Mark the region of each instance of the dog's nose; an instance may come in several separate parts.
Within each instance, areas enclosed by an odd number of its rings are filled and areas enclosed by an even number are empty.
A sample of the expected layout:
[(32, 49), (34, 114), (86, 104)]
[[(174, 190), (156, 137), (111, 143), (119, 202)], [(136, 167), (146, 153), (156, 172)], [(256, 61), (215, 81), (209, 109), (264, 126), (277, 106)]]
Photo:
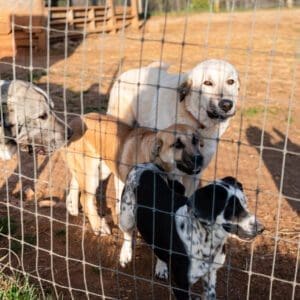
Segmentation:
[(261, 223), (257, 222), (256, 223), (256, 231), (259, 235), (260, 234), (265, 230), (265, 228)]
[(226, 112), (230, 111), (233, 106), (233, 101), (226, 99), (222, 99), (219, 103), (219, 107), (225, 112)]
[(68, 141), (72, 136), (73, 134), (73, 130), (72, 129), (68, 127), (67, 130), (67, 137)]

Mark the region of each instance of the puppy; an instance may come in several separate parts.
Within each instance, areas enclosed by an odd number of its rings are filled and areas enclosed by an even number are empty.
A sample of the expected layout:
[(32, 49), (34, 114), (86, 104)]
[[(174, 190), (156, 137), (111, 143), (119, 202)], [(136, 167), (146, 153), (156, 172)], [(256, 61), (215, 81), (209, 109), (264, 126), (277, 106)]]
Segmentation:
[(32, 147), (39, 153), (44, 154), (47, 152), (51, 152), (63, 146), (70, 137), (72, 133), (65, 123), (53, 111), (54, 104), (44, 91), (30, 83), (18, 80), (12, 81), (8, 81), (0, 80), (0, 115), (1, 119), (0, 128), (0, 158), (4, 160), (10, 160), (17, 150), (17, 143), (21, 146), (21, 150), (27, 150)]
[[(110, 233), (109, 227), (106, 223), (105, 218), (100, 218), (97, 212), (96, 201), (96, 190), (99, 184), (99, 180), (104, 180), (112, 173), (114, 174), (117, 199), (120, 199), (126, 177), (131, 167), (137, 163), (148, 162), (154, 162), (164, 168), (167, 172), (171, 173), (176, 167), (184, 173), (195, 174), (201, 172), (202, 162), (202, 156), (200, 152), (200, 139), (196, 130), (189, 126), (180, 124), (168, 127), (166, 130), (157, 132), (142, 128), (138, 128), (134, 129), (125, 124), (119, 122), (115, 117), (95, 113), (91, 113), (74, 119), (70, 125), (74, 133), (65, 152), (67, 164), (72, 174), (69, 194), (67, 195), (66, 204), (68, 210), (71, 215), (78, 215), (79, 192), (81, 192), (80, 200), (85, 214), (88, 218), (92, 228), (95, 234), (102, 233), (106, 234)], [(115, 210), (119, 211), (119, 202)]]
[[(229, 63), (222, 60), (211, 59), (202, 62), (185, 74), (171, 74), (167, 72), (169, 66), (164, 63), (155, 62), (144, 68), (130, 70), (122, 74), (114, 84), (111, 90), (107, 113), (116, 117), (130, 126), (136, 122), (142, 126), (153, 128), (163, 129), (175, 123), (187, 124), (199, 130), (205, 141), (202, 153), (204, 158), (202, 171), (206, 168), (216, 151), (217, 141), (228, 127), (230, 118), (235, 114), (240, 85), (237, 70)], [(183, 182), (187, 189), (188, 196), (198, 187), (199, 174), (196, 179), (196, 183), (186, 177)]]
[(124, 234), (124, 241), (120, 256), (120, 262), (123, 267), (132, 259), (132, 234), (136, 226), (142, 237), (152, 248), (158, 259), (156, 267), (156, 274), (161, 278), (167, 278), (169, 267), (172, 273), (173, 292), (177, 299), (189, 299), (189, 288), (201, 277), (204, 284), (204, 299), (216, 299), (216, 271), (224, 264), (225, 258), (224, 244), (229, 236), (237, 237), (243, 240), (251, 240), (265, 228), (247, 208), (247, 199), (243, 192), (242, 185), (232, 177), (225, 177), (195, 191), (192, 196), (188, 198), (179, 193), (179, 189), (171, 189), (166, 175), (161, 168), (151, 163), (136, 165), (128, 175), (121, 202), (120, 227)]

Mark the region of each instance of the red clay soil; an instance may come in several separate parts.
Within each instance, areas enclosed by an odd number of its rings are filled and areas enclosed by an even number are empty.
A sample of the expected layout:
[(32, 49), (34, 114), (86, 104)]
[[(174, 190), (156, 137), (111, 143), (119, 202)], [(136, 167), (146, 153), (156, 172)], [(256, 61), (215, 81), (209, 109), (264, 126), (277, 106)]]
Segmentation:
[[(114, 79), (121, 72), (161, 58), (171, 64), (171, 72), (186, 71), (203, 59), (216, 57), (228, 60), (237, 67), (241, 78), (241, 94), (238, 112), (219, 144), (218, 152), (203, 176), (204, 181), (229, 175), (236, 176), (243, 184), (249, 200), (249, 205), (266, 227), (264, 234), (252, 243), (245, 243), (235, 240), (228, 241), (226, 265), (218, 272), (217, 289), (218, 299), (270, 299), (300, 299), (300, 276), (298, 270), (299, 245), (300, 151), (300, 122), (299, 53), (300, 11), (295, 9), (224, 14), (206, 14), (190, 15), (185, 23), (185, 17), (168, 17), (162, 42), (165, 18), (153, 17), (142, 31), (127, 30), (124, 35), (112, 35), (91, 37), (82, 42), (69, 42), (66, 60), (63, 42), (53, 45), (50, 50), (50, 66), (48, 74), (37, 68), (46, 68), (46, 58), (42, 55), (33, 55), (34, 82), (46, 89), (48, 80), (50, 93), (58, 112), (67, 111), (69, 119), (76, 113), (95, 111), (105, 111), (109, 90)], [(0, 248), (11, 248), (21, 260), (21, 267), (12, 254), (11, 266), (29, 275), (31, 282), (35, 283), (44, 297), (49, 294), (56, 298), (95, 299), (101, 296), (123, 299), (168, 299), (170, 294), (170, 283), (156, 280), (153, 272), (154, 258), (148, 247), (138, 238), (136, 243), (133, 263), (124, 269), (117, 263), (122, 239), (121, 233), (113, 222), (114, 193), (112, 178), (99, 189), (99, 207), (103, 207), (105, 198), (107, 203), (107, 215), (113, 228), (113, 235), (104, 237), (96, 237), (82, 214), (78, 217), (72, 217), (67, 214), (64, 203), (69, 180), (69, 174), (60, 152), (49, 157), (38, 157), (36, 161), (25, 152), (20, 155), (19, 164), (16, 158), (8, 162), (0, 162), (0, 215), (2, 220), (9, 215), (14, 231), (10, 240), (6, 234), (0, 234)], [(10, 58), (2, 58), (0, 62), (0, 79), (11, 79), (13, 74), (10, 65), (5, 64)], [(28, 69), (16, 68), (17, 79), (28, 79)], [(19, 66), (28, 67), (30, 59), (24, 56), (17, 59)], [(39, 207), (50, 199), (56, 203), (54, 207)], [(195, 293), (201, 293), (201, 282), (192, 287)]]

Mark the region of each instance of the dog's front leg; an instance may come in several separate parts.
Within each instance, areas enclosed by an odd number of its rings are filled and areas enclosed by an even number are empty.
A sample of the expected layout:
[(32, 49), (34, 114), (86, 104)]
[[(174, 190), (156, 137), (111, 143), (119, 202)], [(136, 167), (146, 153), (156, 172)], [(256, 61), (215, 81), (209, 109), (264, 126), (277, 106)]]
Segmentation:
[(202, 277), (203, 283), (203, 290), (204, 290), (203, 294), (202, 299), (207, 300), (215, 300), (216, 298), (216, 272), (217, 272), (214, 268), (211, 270)]
[(69, 190), (68, 194), (66, 198), (66, 207), (69, 213), (74, 216), (78, 216), (79, 211), (78, 207), (79, 201), (79, 183), (73, 173), (71, 178)]
[(122, 182), (120, 178), (118, 178), (115, 174), (114, 177), (114, 181), (116, 196), (116, 208), (115, 206), (116, 212), (117, 217), (120, 214), (121, 198), (124, 187), (124, 183)]

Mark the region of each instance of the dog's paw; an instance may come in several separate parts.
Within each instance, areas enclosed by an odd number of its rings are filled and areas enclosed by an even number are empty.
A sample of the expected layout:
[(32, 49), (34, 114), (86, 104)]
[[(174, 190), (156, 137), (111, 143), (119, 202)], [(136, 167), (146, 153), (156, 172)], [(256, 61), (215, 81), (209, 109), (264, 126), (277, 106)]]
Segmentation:
[(168, 268), (166, 263), (160, 260), (157, 260), (156, 266), (155, 269), (155, 276), (159, 278), (159, 279), (166, 280), (168, 279)]
[(132, 248), (131, 243), (129, 243), (125, 241), (123, 244), (122, 249), (121, 247), (120, 257), (119, 262), (120, 260), (120, 265), (124, 268), (130, 261), (131, 263), (132, 257)]
[(67, 211), (68, 211), (70, 215), (74, 216), (78, 216), (79, 212), (78, 205), (74, 205), (74, 202), (71, 196), (69, 194), (66, 199), (66, 205)]
[(102, 218), (101, 221), (101, 227), (100, 232), (102, 236), (109, 235), (111, 235), (111, 230), (105, 218)]

